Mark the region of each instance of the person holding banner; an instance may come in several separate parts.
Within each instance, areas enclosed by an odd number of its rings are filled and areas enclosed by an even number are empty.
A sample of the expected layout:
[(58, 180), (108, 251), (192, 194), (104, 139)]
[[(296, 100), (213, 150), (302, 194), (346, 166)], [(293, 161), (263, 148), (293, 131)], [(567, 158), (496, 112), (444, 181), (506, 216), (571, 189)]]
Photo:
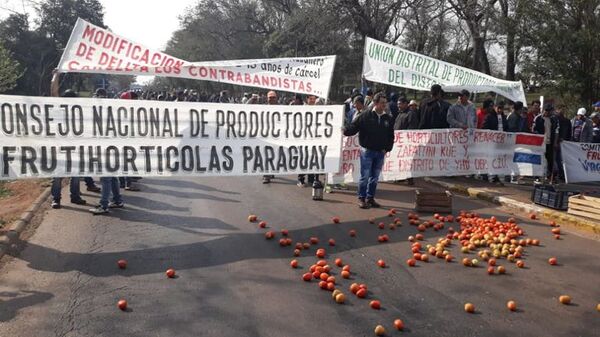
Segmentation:
[(373, 98), (374, 105), (372, 110), (364, 112), (355, 118), (351, 123), (346, 125), (343, 130), (345, 136), (351, 136), (359, 134), (359, 143), (361, 147), (360, 166), (360, 177), (358, 189), (358, 206), (363, 209), (367, 209), (371, 207), (377, 208), (381, 206), (374, 200), (378, 181), (383, 165), (386, 153), (392, 150), (394, 142), (394, 121), (392, 115), (385, 113), (387, 101), (384, 93), (377, 93)]
[(458, 98), (458, 102), (450, 107), (447, 114), (447, 122), (451, 128), (459, 128), (464, 129), (477, 127), (477, 117), (475, 107), (469, 100), (470, 94), (471, 93), (467, 90), (464, 89), (459, 92)]
[[(299, 176), (298, 174), (298, 179), (297, 186), (301, 187), (305, 187), (306, 183), (305, 178), (306, 178), (306, 174), (300, 174)], [(309, 105), (316, 105), (317, 97), (314, 95), (308, 95), (306, 104)], [(318, 175), (314, 174), (308, 174), (308, 184), (311, 185), (313, 184), (315, 180), (318, 180)], [(301, 96), (302, 95), (298, 94), (297, 93), (296, 98), (300, 98), (300, 103), (302, 103)], [(302, 104), (297, 104), (300, 105)]]
[(600, 114), (599, 112), (595, 112), (591, 114), (590, 119), (591, 119), (593, 124), (592, 134), (592, 143), (600, 143)]
[(431, 86), (430, 93), (431, 97), (423, 101), (420, 108), (421, 116), (419, 127), (419, 129), (443, 129), (448, 128), (447, 116), (450, 105), (442, 99), (443, 93), (442, 86), (435, 84)]

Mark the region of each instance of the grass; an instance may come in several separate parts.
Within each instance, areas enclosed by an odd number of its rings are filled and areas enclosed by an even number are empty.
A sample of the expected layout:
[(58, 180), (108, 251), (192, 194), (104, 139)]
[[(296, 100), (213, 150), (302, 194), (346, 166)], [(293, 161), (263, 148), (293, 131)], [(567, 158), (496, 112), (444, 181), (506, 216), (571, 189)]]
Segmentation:
[(11, 193), (9, 189), (7, 188), (6, 187), (6, 181), (0, 181), (0, 198), (4, 198), (10, 196)]

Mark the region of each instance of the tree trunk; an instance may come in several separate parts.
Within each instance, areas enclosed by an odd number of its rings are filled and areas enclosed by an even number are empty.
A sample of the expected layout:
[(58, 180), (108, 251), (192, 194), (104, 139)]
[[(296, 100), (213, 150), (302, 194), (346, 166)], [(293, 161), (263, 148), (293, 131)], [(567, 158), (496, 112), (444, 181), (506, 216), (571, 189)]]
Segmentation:
[(513, 29), (509, 29), (507, 32), (506, 50), (507, 54), (506, 65), (506, 71), (505, 78), (508, 80), (514, 81), (515, 79), (516, 57), (515, 46), (515, 33)]

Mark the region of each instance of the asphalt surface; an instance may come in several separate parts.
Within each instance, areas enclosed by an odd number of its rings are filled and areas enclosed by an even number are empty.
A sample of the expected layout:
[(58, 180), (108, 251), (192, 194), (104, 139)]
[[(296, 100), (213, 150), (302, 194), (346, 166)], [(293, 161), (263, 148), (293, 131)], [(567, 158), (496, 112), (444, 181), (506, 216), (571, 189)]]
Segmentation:
[[(111, 216), (93, 216), (86, 211), (89, 207), (65, 204), (62, 210), (49, 210), (40, 226), (18, 255), (9, 259), (0, 271), (0, 336), (372, 336), (376, 324), (384, 325), (389, 336), (600, 336), (600, 314), (595, 307), (600, 301), (600, 242), (587, 239), (563, 227), (562, 240), (554, 240), (549, 225), (518, 219), (529, 237), (541, 239), (541, 247), (526, 247), (526, 268), (520, 269), (505, 260), (498, 261), (507, 267), (507, 274), (488, 276), (484, 267), (466, 268), (460, 262), (448, 263), (436, 258), (411, 269), (404, 261), (412, 255), (407, 237), (418, 232), (407, 222), (407, 213), (413, 209), (414, 188), (380, 183), (378, 196), (385, 209), (359, 210), (352, 191), (327, 194), (322, 202), (311, 201), (309, 188), (297, 188), (292, 177), (276, 178), (271, 185), (263, 185), (258, 177), (245, 178), (191, 179), (144, 179), (140, 182), (141, 192), (126, 192), (125, 197), (126, 208), (112, 211)], [(263, 237), (266, 230), (278, 231), (287, 228), (293, 241), (307, 242), (312, 235), (318, 237), (330, 263), (338, 257), (351, 266), (352, 280), (344, 280), (339, 275), (340, 268), (333, 268), (339, 287), (348, 296), (345, 305), (336, 304), (328, 291), (320, 290), (315, 281), (303, 283), (301, 276), (316, 259), (314, 246), (301, 254), (299, 270), (290, 269), (294, 247), (281, 248), (276, 240), (268, 241)], [(493, 205), (456, 196), (454, 200), (455, 212), (462, 209), (506, 219), (511, 215)], [(391, 206), (397, 209), (404, 225), (394, 230), (381, 230), (366, 221), (371, 217), (389, 224), (388, 210)], [(358, 299), (347, 289), (352, 282), (368, 284), (368, 299)], [(270, 224), (267, 230), (247, 221), (248, 214), (256, 214)], [(424, 244), (433, 243), (443, 234), (428, 229)], [(403, 319), (406, 327), (403, 332), (394, 331), (392, 322), (397, 318)], [(566, 306), (558, 303), (558, 295), (571, 295), (574, 304)], [(122, 312), (115, 305), (121, 297), (128, 301), (130, 310)], [(466, 314), (462, 308), (467, 301), (476, 306), (475, 314)], [(519, 311), (511, 312), (506, 309), (507, 300), (516, 300)], [(371, 299), (381, 300), (382, 310), (373, 310), (368, 306)], [(178, 277), (170, 280), (164, 275), (167, 268), (176, 268)], [(390, 243), (377, 243), (377, 236), (384, 232), (390, 236)], [(459, 262), (463, 255), (455, 243), (450, 250)], [(126, 270), (118, 270), (116, 261), (125, 258), (129, 264)], [(559, 266), (550, 266), (546, 260), (553, 255), (558, 258)], [(375, 264), (378, 259), (384, 259), (389, 267), (382, 269)], [(84, 197), (93, 204), (98, 197), (88, 193)], [(332, 224), (332, 216), (341, 216), (341, 224)], [(336, 247), (326, 246), (329, 238), (336, 239)], [(349, 229), (357, 230), (357, 238), (348, 237)], [(421, 182), (421, 187), (436, 189)]]

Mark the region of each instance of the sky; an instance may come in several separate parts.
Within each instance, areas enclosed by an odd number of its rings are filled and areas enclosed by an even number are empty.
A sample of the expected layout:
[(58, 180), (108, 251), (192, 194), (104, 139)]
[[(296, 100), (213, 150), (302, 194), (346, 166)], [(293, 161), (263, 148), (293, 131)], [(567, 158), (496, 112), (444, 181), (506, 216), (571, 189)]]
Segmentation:
[[(198, 0), (99, 0), (104, 7), (104, 23), (115, 33), (153, 49), (161, 50), (165, 47), (173, 32), (179, 28), (179, 16), (185, 13), (186, 9), (193, 6)], [(32, 19), (36, 16), (34, 6), (37, 1), (21, 0), (0, 0), (0, 19), (4, 18), (14, 11), (21, 13), (25, 12), (29, 13)], [(144, 83), (153, 78), (139, 76), (137, 82)]]

